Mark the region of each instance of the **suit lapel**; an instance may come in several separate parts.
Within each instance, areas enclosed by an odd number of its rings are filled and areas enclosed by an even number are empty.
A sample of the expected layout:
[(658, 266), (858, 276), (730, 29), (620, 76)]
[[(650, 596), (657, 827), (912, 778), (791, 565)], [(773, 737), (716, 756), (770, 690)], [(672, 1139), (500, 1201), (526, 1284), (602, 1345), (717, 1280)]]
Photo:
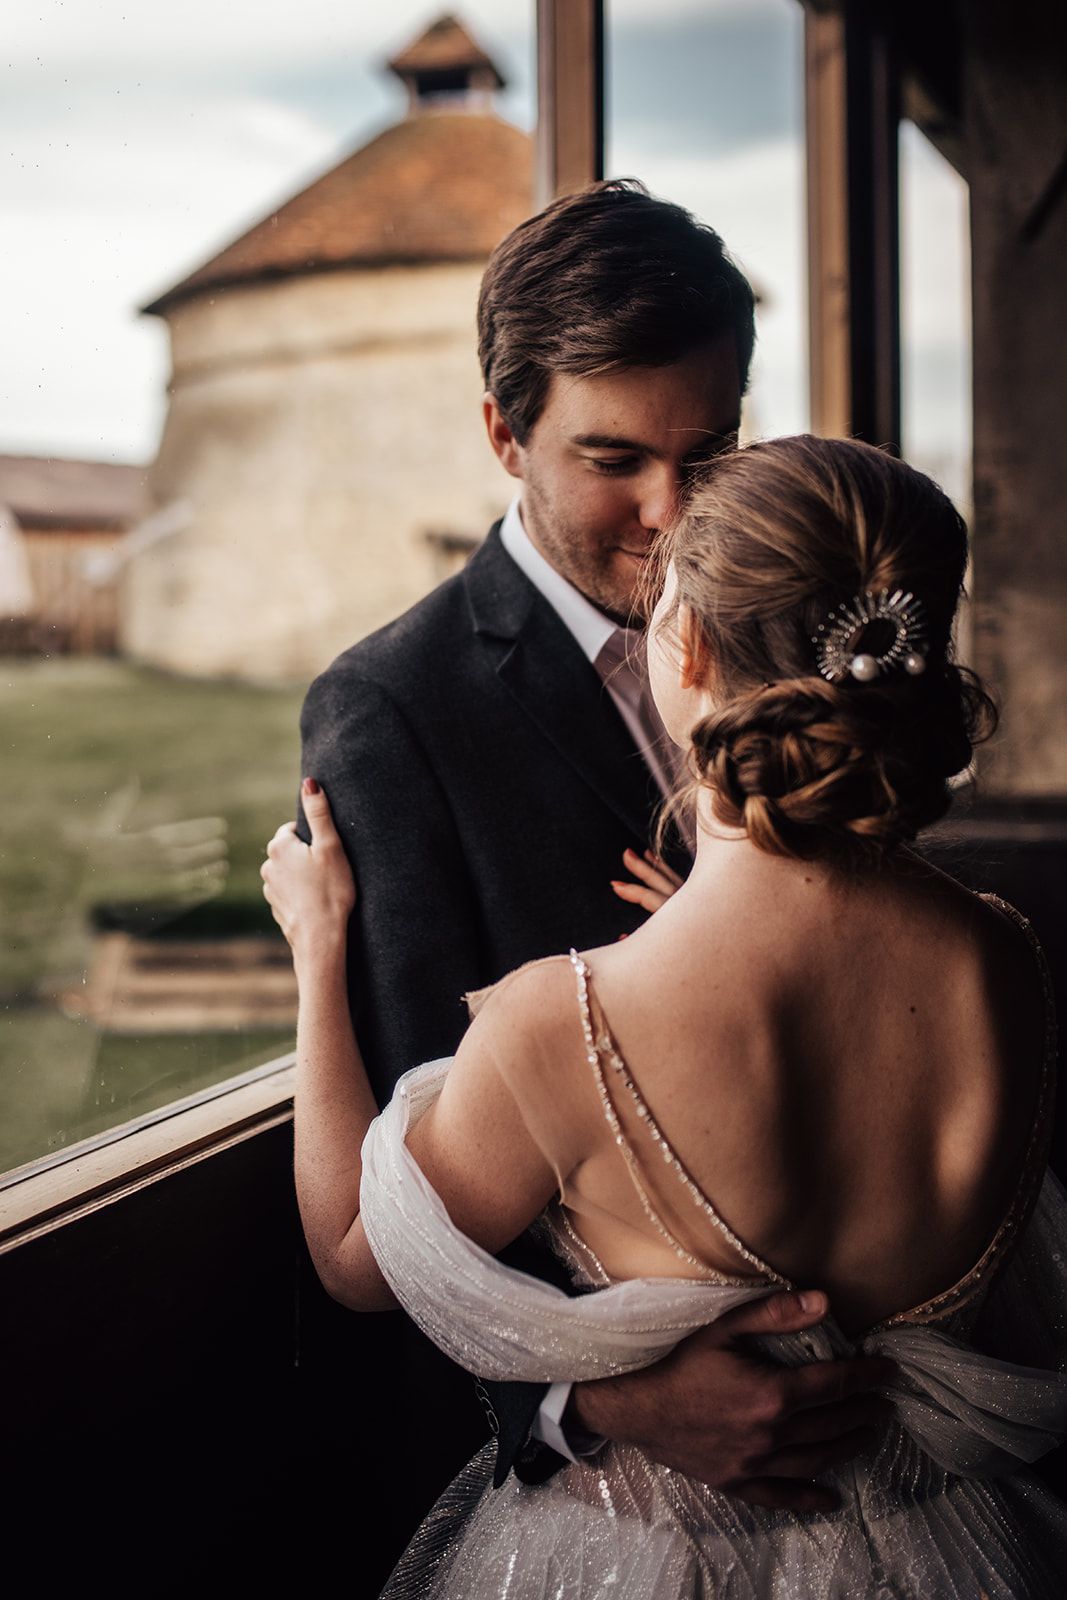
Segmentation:
[(545, 737), (578, 772), (640, 842), (648, 839), (651, 817), (660, 797), (658, 788), (600, 678), (554, 610), (510, 558), (500, 542), (498, 523), (465, 572), (474, 631), (492, 653), (497, 673), (510, 694)]

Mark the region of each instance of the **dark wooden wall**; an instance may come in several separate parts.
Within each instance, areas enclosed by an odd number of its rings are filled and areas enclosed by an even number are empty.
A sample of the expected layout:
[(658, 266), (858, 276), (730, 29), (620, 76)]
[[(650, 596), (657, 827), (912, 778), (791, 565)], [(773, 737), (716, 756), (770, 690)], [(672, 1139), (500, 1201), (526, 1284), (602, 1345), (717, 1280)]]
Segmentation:
[(986, 784), (1000, 795), (1023, 798), (1067, 795), (1067, 450), (1063, 425), (1067, 409), (1067, 18), (1067, 7), (1044, 0), (973, 0), (961, 8), (966, 165), (971, 197), (974, 337), (974, 391), (976, 664), (997, 688), (1004, 705), (1003, 729), (986, 762)]
[[(35, 1582), (67, 1572), (80, 1591), (95, 1581), (152, 1594), (231, 1579), (264, 1592), (327, 1592), (339, 1578), (348, 1600), (372, 1600), (432, 1500), (488, 1435), (473, 1386), (395, 1313), (360, 1317), (330, 1301), (318, 1282), (302, 1240), (292, 1183), (292, 1123), (268, 1128), (50, 1228), (0, 1254), (0, 1370), (4, 1371), (0, 1501), (5, 1572), (24, 1564)], [(436, 1430), (436, 1407), (444, 1385), (460, 1386), (471, 1428), (464, 1437)]]
[(39, 1580), (61, 1560), (79, 1575), (79, 1586), (141, 1572), (147, 1592), (176, 1572), (244, 1552), (254, 1564), (260, 1545), (278, 1554), (290, 1536), (296, 1409), (296, 1310), (301, 1250), (291, 1173), (291, 1125), (269, 1130), (126, 1195), (0, 1255), (0, 1364), (4, 1373), (2, 1505), (8, 1558), (21, 1547), (33, 1562)]

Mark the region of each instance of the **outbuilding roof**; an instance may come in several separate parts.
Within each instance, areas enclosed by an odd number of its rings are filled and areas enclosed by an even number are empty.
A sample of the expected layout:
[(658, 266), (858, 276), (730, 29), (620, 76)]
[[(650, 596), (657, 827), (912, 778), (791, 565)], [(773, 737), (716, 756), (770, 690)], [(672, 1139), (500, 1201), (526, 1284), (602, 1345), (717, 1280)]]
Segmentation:
[(413, 116), (391, 127), (271, 213), (202, 266), (144, 307), (147, 313), (162, 314), (178, 302), (218, 288), (333, 269), (486, 259), (496, 244), (533, 209), (533, 148), (530, 136), (491, 113), (445, 110)]
[(147, 468), (125, 464), (64, 458), (14, 455), (0, 455), (0, 504), (9, 508), (23, 528), (125, 529), (141, 519), (147, 508)]

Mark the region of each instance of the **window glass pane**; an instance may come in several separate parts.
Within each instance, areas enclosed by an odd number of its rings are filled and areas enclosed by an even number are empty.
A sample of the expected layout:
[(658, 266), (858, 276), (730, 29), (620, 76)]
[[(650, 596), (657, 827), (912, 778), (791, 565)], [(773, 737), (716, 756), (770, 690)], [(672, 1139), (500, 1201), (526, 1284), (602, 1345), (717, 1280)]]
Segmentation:
[(803, 8), (793, 0), (705, 0), (700, 5), (620, 6), (613, 12), (608, 67), (608, 172), (641, 178), (653, 192), (684, 205), (717, 230), (758, 291), (757, 346), (745, 416), (747, 437), (803, 431), (808, 421), (803, 128)]
[[(0, 73), (0, 121), (8, 154), (0, 208), (0, 784), (0, 1172), (281, 1055), (292, 1045), (295, 994), (287, 953), (262, 900), (258, 870), (267, 838), (294, 809), (298, 777), (298, 711), (308, 680), (349, 644), (414, 601), (460, 563), (507, 501), (507, 482), (483, 440), (473, 322), (480, 263), (456, 261), (449, 228), (490, 245), (531, 208), (531, 119), (532, 7), (472, 0), (437, 78), (403, 56), (433, 20), (419, 0), (398, 0), (388, 11), (310, 0), (296, 13), (239, 0), (224, 8), (194, 0), (179, 11), (101, 0), (88, 10), (46, 0), (9, 18)], [(444, 182), (469, 167), (492, 173), (473, 216), (468, 184), (437, 209), (425, 207), (416, 178), (428, 161)]]
[[(902, 442), (905, 457), (940, 483), (969, 522), (972, 514), (972, 431), (969, 212), (967, 184), (914, 124), (905, 120), (900, 130)], [(965, 660), (969, 654), (969, 617), (965, 610), (961, 617), (960, 650)]]
[(935, 477), (958, 504), (969, 514), (971, 487), (971, 326), (968, 188), (964, 180), (912, 122), (902, 122), (900, 136), (903, 447), (907, 458)]

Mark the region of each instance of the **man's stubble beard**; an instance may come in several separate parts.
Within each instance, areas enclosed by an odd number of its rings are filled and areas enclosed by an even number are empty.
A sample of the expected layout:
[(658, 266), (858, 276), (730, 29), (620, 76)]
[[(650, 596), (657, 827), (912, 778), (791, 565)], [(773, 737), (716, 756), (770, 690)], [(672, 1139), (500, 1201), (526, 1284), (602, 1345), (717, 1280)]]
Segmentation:
[(522, 507), (526, 532), (552, 566), (594, 605), (619, 626), (643, 626), (643, 619), (636, 611), (637, 583), (626, 594), (620, 594), (604, 569), (604, 564), (556, 514), (538, 485), (536, 475), (527, 473), (523, 483)]

